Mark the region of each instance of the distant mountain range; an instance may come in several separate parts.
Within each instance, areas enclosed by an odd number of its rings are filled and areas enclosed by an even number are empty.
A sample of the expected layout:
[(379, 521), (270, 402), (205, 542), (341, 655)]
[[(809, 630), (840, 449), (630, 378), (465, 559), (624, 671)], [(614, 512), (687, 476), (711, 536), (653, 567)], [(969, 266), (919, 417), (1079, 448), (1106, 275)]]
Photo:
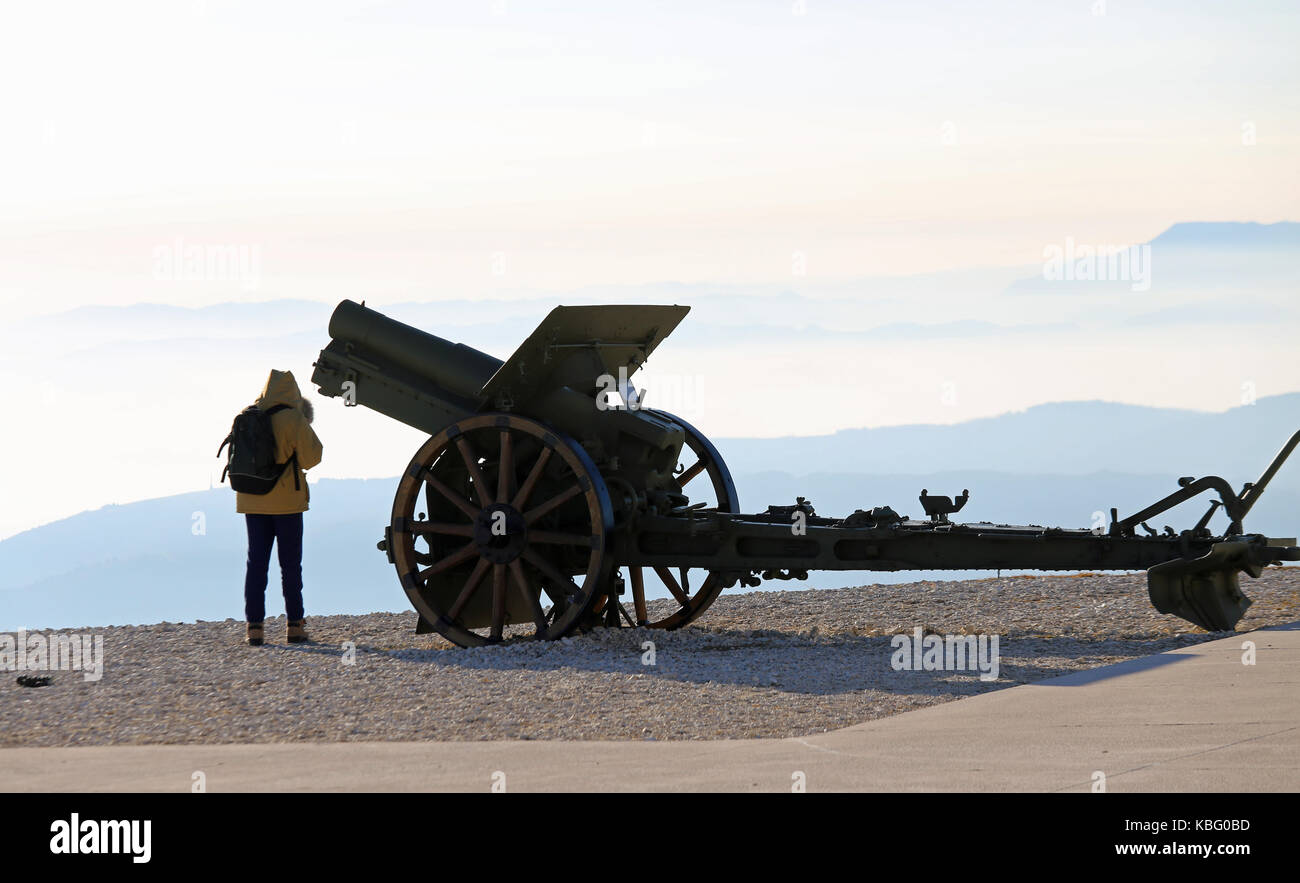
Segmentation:
[(828, 470), (919, 473), (972, 469), (1019, 473), (1085, 474), (1102, 471), (1175, 476), (1221, 474), (1236, 484), (1256, 478), (1284, 442), (1300, 427), (1300, 392), (1262, 398), (1251, 404), (1216, 413), (1100, 402), (1051, 403), (1008, 414), (950, 425), (921, 425), (844, 430), (827, 436), (715, 440), (734, 472), (753, 472), (805, 463), (824, 464)]
[[(1086, 242), (1063, 238), (1061, 242), (1044, 243), (1049, 248), (1056, 247), (1077, 259), (1116, 245), (1140, 258), (1138, 277), (1133, 272), (1105, 278), (1096, 272), (1087, 278), (1076, 272), (1064, 278), (1045, 278), (1044, 267), (1038, 267), (1006, 288), (1007, 293), (1018, 295), (1071, 295), (1127, 291), (1142, 296), (1138, 301), (1155, 299), (1163, 295), (1230, 294), (1236, 306), (1236, 321), (1249, 320), (1250, 309), (1266, 302), (1261, 296), (1293, 291), (1300, 282), (1300, 223), (1187, 222), (1175, 224), (1148, 242), (1124, 247), (1121, 243)], [(1228, 308), (1216, 315), (1230, 316)], [(1267, 301), (1275, 309), (1276, 301)]]
[(1172, 226), (1151, 241), (1152, 246), (1169, 246), (1183, 248), (1206, 248), (1216, 250), (1243, 250), (1294, 249), (1300, 247), (1300, 223), (1290, 222), (1278, 222), (1270, 224), (1251, 222), (1183, 222)]
[[(1030, 266), (947, 271), (902, 277), (877, 277), (828, 283), (811, 280), (783, 286), (737, 286), (667, 283), (632, 286), (595, 286), (563, 294), (564, 304), (671, 302), (693, 304), (692, 316), (672, 338), (687, 344), (719, 339), (748, 340), (749, 335), (856, 336), (864, 340), (990, 336), (999, 333), (1069, 331), (1074, 322), (1022, 320), (1024, 305), (1017, 296), (997, 307), (998, 295), (1077, 294), (1098, 290), (1126, 290), (1127, 282), (1045, 281), (1040, 264)], [(1257, 322), (1300, 315), (1276, 299), (1259, 299), (1282, 289), (1290, 293), (1300, 281), (1300, 223), (1188, 222), (1175, 224), (1148, 242), (1153, 251), (1152, 290), (1124, 305), (1110, 304), (1091, 313), (1088, 320), (1118, 328), (1131, 323)], [(0, 341), (6, 348), (75, 351), (117, 342), (196, 340), (321, 340), (333, 305), (302, 298), (188, 308), (149, 303), (120, 307), (87, 306), (56, 314), (27, 318), (0, 329)], [(444, 335), (452, 329), (474, 328), (467, 342), (503, 357), (540, 319), (538, 302), (557, 304), (555, 293), (522, 292), (502, 299), (445, 299), (389, 303), (380, 308), (395, 319)], [(939, 321), (895, 320), (893, 306), (933, 301), (946, 298)], [(1158, 296), (1186, 290), (1227, 295), (1223, 301), (1165, 303)], [(960, 315), (965, 302), (979, 315)]]

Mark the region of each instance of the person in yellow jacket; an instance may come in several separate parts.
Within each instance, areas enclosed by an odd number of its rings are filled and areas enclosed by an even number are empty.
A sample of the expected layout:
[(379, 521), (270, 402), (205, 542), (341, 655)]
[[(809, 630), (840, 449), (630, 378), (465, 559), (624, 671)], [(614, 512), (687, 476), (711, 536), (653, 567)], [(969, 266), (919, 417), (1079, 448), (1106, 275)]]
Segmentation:
[(248, 538), (248, 551), (245, 588), (246, 641), (253, 646), (261, 646), (264, 640), (265, 596), (272, 545), (277, 547), (288, 626), (287, 640), (293, 644), (307, 641), (302, 594), (303, 513), (309, 508), (309, 490), (304, 471), (318, 465), (322, 458), (323, 446), (311, 426), (313, 412), (311, 402), (302, 396), (292, 372), (271, 370), (265, 387), (255, 403), (263, 411), (278, 405), (288, 406), (269, 416), (277, 448), (276, 463), (289, 463), (272, 490), (264, 495), (237, 493), (236, 511), (245, 515)]

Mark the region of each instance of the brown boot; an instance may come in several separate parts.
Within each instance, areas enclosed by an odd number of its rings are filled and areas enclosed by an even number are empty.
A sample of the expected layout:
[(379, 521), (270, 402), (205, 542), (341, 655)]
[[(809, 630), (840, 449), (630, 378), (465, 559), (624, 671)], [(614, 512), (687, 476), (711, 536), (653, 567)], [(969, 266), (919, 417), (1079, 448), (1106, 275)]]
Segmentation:
[(246, 643), (250, 646), (262, 646), (264, 642), (264, 627), (262, 622), (254, 623), (251, 622), (247, 624), (246, 635)]
[(308, 642), (309, 638), (305, 629), (305, 620), (288, 620), (287, 637), (288, 643), (303, 643)]

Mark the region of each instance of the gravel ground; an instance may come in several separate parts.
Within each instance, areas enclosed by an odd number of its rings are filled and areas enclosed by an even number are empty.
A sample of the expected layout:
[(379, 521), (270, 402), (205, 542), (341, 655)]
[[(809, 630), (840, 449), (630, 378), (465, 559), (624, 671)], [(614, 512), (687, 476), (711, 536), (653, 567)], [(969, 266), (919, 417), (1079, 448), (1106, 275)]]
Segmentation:
[[(88, 683), (81, 672), (56, 671), (45, 688), (22, 687), (10, 671), (0, 679), (0, 699), (5, 721), (0, 746), (382, 740), (620, 739), (716, 739), (807, 735), (991, 690), (1181, 647), (1220, 636), (1154, 611), (1147, 598), (1144, 575), (1085, 574), (723, 595), (696, 625), (674, 632), (602, 629), (551, 644), (519, 639), (496, 647), (461, 650), (435, 635), (414, 635), (414, 612), (307, 618), (313, 644), (286, 645), (283, 618), (267, 621), (268, 646), (242, 646), (243, 624), (236, 620), (60, 631), (103, 634), (103, 679)], [(977, 672), (893, 670), (891, 636), (919, 628), (940, 634), (999, 635), (1000, 669), (997, 681), (980, 681)], [(1242, 580), (1255, 603), (1238, 628), (1242, 631), (1300, 620), (1300, 568), (1269, 568), (1259, 580)], [(655, 665), (643, 665), (644, 641), (655, 644)], [(342, 645), (356, 644), (351, 665)]]

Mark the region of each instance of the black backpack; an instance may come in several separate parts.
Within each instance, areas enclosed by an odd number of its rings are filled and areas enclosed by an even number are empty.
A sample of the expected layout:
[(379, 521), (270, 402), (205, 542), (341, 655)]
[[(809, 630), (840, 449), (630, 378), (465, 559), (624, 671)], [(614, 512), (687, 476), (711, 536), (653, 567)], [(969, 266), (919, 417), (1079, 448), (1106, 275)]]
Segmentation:
[(295, 490), (300, 489), (296, 453), (285, 463), (276, 463), (277, 446), (270, 419), (273, 414), (291, 407), (285, 404), (278, 404), (266, 410), (251, 405), (235, 417), (230, 433), (218, 448), (217, 457), (229, 445), (226, 466), (223, 470), (221, 481), (229, 474), (231, 488), (238, 492), (264, 496), (274, 488), (286, 468), (293, 466)]

